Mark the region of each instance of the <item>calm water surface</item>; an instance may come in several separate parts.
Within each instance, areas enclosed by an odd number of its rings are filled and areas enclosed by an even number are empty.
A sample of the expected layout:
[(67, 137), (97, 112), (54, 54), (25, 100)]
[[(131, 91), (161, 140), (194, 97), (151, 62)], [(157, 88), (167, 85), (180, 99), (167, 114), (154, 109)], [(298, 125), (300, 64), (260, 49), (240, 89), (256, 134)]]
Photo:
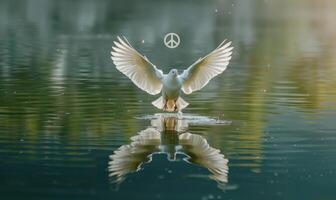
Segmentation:
[[(336, 20), (336, 3), (331, 0), (316, 1), (310, 0), (280, 1), (268, 0), (155, 1), (105, 1), (1, 0), (0, 6), (0, 199), (201, 199), (312, 199), (331, 200), (336, 198)], [(111, 46), (117, 35), (125, 35), (134, 46), (165, 72), (172, 67), (182, 70), (213, 49), (225, 38), (232, 40), (235, 48), (232, 61), (225, 73), (211, 81), (203, 90), (184, 97), (190, 104), (182, 116), (163, 114), (150, 104), (156, 98), (141, 91), (116, 70), (110, 59)], [(177, 32), (181, 38), (181, 45), (174, 50), (164, 47), (163, 38), (167, 32)]]

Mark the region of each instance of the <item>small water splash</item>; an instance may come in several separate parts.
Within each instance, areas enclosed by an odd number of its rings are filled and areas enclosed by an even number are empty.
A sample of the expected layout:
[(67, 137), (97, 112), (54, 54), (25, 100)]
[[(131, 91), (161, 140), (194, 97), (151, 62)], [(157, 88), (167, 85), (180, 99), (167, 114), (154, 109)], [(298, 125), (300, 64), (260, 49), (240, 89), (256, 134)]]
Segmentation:
[(232, 121), (220, 119), (218, 118), (206, 116), (200, 116), (202, 115), (183, 113), (184, 114), (172, 113), (155, 113), (157, 114), (153, 114), (141, 116), (137, 116), (135, 117), (136, 119), (145, 120), (154, 120), (158, 119), (165, 118), (173, 117), (178, 119), (179, 120), (184, 121), (190, 125), (206, 125), (210, 126), (215, 125), (229, 125), (233, 122)]

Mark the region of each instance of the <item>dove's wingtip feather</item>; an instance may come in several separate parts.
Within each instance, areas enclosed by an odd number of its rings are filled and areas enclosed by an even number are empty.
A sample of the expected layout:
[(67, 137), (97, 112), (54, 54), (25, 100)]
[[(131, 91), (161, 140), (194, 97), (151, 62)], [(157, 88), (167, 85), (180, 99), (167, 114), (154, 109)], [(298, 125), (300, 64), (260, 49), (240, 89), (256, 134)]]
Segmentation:
[(217, 48), (217, 49), (221, 47), (222, 45), (223, 47), (223, 45), (226, 41), (228, 39), (224, 39), (219, 45)]
[(232, 41), (228, 41), (227, 39), (224, 39), (219, 45), (216, 49), (218, 49), (224, 46), (229, 47), (232, 43)]

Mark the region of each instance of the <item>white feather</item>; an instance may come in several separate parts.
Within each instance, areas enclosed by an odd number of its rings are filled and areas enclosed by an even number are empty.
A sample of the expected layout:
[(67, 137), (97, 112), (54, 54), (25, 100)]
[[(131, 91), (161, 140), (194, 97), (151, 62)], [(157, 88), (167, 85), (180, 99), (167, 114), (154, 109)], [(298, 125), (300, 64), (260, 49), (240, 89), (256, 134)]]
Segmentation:
[(179, 144), (183, 147), (184, 151), (189, 157), (187, 160), (192, 163), (194, 163), (206, 168), (211, 172), (210, 178), (215, 180), (221, 183), (227, 183), (228, 179), (228, 161), (220, 151), (220, 150), (214, 148), (210, 146), (205, 138), (199, 135), (186, 132), (180, 135), (179, 136)]
[(151, 63), (147, 58), (143, 56), (132, 47), (125, 37), (122, 40), (119, 36), (117, 41), (114, 42), (115, 46), (112, 47), (111, 58), (117, 69), (133, 81), (133, 83), (141, 89), (153, 95), (160, 93), (162, 86), (161, 80), (163, 76), (162, 71), (156, 68), (156, 66)]
[(219, 46), (205, 57), (199, 59), (182, 73), (179, 77), (183, 82), (182, 87), (183, 93), (189, 94), (193, 92), (201, 89), (213, 78), (224, 71), (229, 63), (231, 56), (233, 47), (230, 48), (231, 42), (226, 43), (223, 41)]

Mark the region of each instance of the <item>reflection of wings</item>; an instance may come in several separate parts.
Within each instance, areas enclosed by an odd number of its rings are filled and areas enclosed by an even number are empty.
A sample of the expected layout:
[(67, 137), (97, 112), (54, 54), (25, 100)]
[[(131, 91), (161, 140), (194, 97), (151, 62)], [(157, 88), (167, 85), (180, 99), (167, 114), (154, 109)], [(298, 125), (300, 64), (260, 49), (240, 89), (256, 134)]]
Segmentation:
[[(115, 183), (119, 184), (125, 180), (127, 174), (140, 170), (143, 163), (151, 161), (152, 154), (156, 152), (161, 152), (172, 155), (170, 150), (171, 150), (186, 154), (188, 157), (186, 161), (196, 164), (209, 170), (211, 174), (209, 178), (217, 181), (218, 185), (221, 189), (225, 189), (228, 178), (228, 161), (220, 151), (210, 146), (204, 137), (198, 135), (185, 132), (188, 126), (188, 121), (174, 117), (170, 115), (159, 115), (161, 117), (151, 120), (152, 127), (146, 129), (140, 132), (135, 136), (131, 138), (132, 142), (130, 144), (122, 146), (114, 152), (110, 157), (111, 161), (109, 163), (109, 177), (111, 177)], [(183, 130), (184, 133), (180, 134), (179, 130)]]
[(184, 133), (179, 136), (179, 141), (183, 148), (183, 151), (189, 156), (188, 161), (199, 165), (208, 169), (212, 173), (209, 177), (214, 180), (218, 182), (219, 184), (223, 184), (227, 183), (228, 179), (228, 160), (224, 158), (224, 155), (220, 153), (220, 150), (213, 148), (207, 143), (206, 139), (199, 135), (188, 133)]
[(116, 177), (116, 183), (120, 183), (124, 180), (126, 175), (129, 173), (140, 170), (141, 164), (145, 162), (150, 161), (150, 155), (159, 148), (157, 147), (161, 142), (160, 136), (160, 132), (159, 132), (153, 128), (149, 128), (140, 132), (135, 136), (130, 139), (132, 140), (131, 144), (121, 146), (120, 148), (115, 151), (110, 157), (111, 161), (109, 163), (109, 177)]

